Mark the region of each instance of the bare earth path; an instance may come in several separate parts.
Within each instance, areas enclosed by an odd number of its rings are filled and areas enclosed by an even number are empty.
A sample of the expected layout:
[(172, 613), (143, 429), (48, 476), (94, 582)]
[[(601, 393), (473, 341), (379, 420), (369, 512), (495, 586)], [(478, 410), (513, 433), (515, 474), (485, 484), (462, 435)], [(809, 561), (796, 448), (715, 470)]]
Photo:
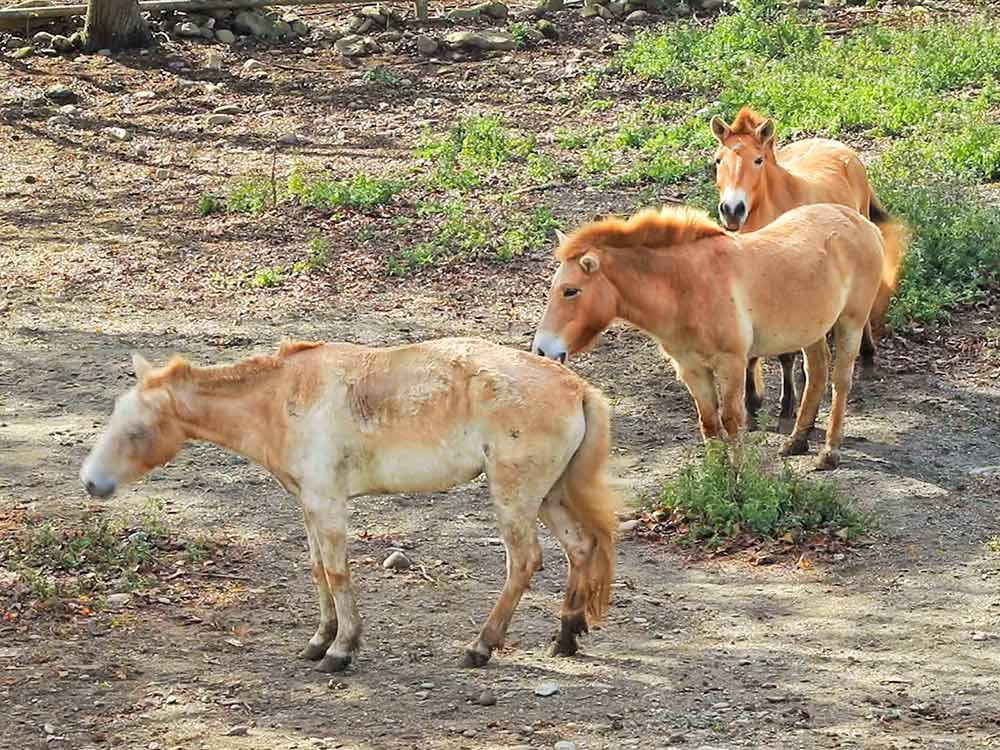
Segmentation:
[[(987, 347), (986, 328), (997, 320), (997, 305), (964, 313), (952, 327), (891, 339), (883, 349), (879, 380), (860, 382), (847, 415), (845, 465), (831, 476), (879, 518), (874, 540), (839, 559), (752, 567), (740, 559), (706, 560), (664, 544), (623, 538), (611, 616), (576, 659), (552, 659), (545, 652), (554, 630), (566, 567), (553, 540), (543, 533), (546, 564), (514, 619), (507, 648), (481, 672), (458, 668), (458, 655), (500, 589), (504, 562), (483, 485), (476, 483), (445, 494), (361, 499), (352, 513), (351, 557), (367, 632), (361, 659), (350, 673), (329, 679), (293, 658), (316, 624), (300, 513), (260, 468), (207, 446), (193, 446), (171, 465), (100, 508), (82, 495), (75, 473), (115, 394), (129, 384), (128, 355), (135, 348), (157, 362), (178, 350), (205, 364), (272, 349), (283, 337), (345, 339), (379, 345), (470, 332), (524, 348), (541, 309), (550, 263), (541, 253), (507, 265), (480, 264), (467, 273), (432, 272), (398, 285), (366, 267), (342, 221), (324, 225), (335, 247), (330, 276), (297, 280), (276, 291), (229, 290), (212, 279), (268, 263), (314, 230), (310, 215), (198, 219), (192, 209), (199, 193), (267, 158), (251, 133), (294, 128), (308, 140), (300, 156), (347, 169), (392, 168), (394, 155), (412, 149), (412, 119), (445, 124), (462, 105), (451, 92), (490, 106), (510, 106), (499, 66), (471, 65), (462, 74), (414, 72), (413, 92), (385, 95), (387, 110), (359, 108), (358, 75), (328, 61), (328, 78), (312, 78), (314, 102), (294, 94), (308, 77), (277, 70), (257, 82), (230, 81), (224, 95), (177, 85), (180, 76), (143, 65), (117, 66), (107, 81), (84, 65), (66, 77), (82, 91), (91, 127), (54, 137), (17, 92), (49, 84), (63, 75), (44, 61), (13, 69), (4, 86), (6, 125), (0, 120), (0, 234), (0, 532), (30, 515), (56, 519), (140, 511), (154, 497), (172, 528), (226, 542), (223, 576), (186, 576), (115, 611), (90, 618), (42, 617), (0, 623), (0, 746), (14, 748), (276, 749), (324, 747), (356, 750), (546, 748), (567, 739), (581, 748), (942, 748), (1000, 747), (1000, 559), (983, 542), (1000, 531), (1000, 474), (976, 469), (1000, 465), (1000, 393), (996, 349)], [(627, 499), (652, 496), (698, 441), (690, 401), (649, 341), (618, 329), (575, 365), (615, 401), (616, 468)], [(564, 70), (542, 56), (526, 66), (518, 105), (525, 121), (546, 129), (564, 119), (536, 89)], [(229, 100), (257, 113), (243, 134), (222, 138), (184, 124), (187, 113), (207, 111)], [(633, 197), (568, 188), (555, 194), (561, 216), (571, 222), (600, 210), (628, 208)], [(136, 141), (128, 146), (104, 142), (95, 128), (118, 117), (138, 124)], [(402, 545), (418, 565), (407, 574), (382, 571), (381, 560)], [(143, 88), (161, 91), (160, 113), (131, 103), (126, 93)], [(559, 693), (543, 698), (533, 691), (542, 682), (557, 682)], [(495, 693), (495, 706), (474, 702), (485, 688)]]

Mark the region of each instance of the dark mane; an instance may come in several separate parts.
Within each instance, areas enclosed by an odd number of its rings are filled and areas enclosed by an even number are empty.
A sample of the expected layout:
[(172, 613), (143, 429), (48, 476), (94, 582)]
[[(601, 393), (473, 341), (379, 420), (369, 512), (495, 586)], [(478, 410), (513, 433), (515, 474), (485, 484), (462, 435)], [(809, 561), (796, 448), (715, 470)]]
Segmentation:
[(257, 355), (234, 364), (201, 368), (193, 366), (183, 357), (175, 356), (164, 366), (150, 372), (143, 377), (141, 387), (152, 388), (169, 384), (186, 383), (208, 384), (215, 383), (237, 383), (267, 372), (279, 369), (285, 364), (286, 359), (297, 353), (323, 346), (326, 342), (314, 342), (297, 341), (282, 343), (275, 355)]
[(704, 211), (684, 206), (658, 209), (645, 209), (626, 219), (611, 217), (585, 225), (571, 234), (555, 251), (556, 258), (561, 261), (578, 257), (597, 247), (609, 249), (637, 247), (650, 248), (661, 248), (688, 243), (704, 238), (726, 234), (725, 230), (710, 218)]

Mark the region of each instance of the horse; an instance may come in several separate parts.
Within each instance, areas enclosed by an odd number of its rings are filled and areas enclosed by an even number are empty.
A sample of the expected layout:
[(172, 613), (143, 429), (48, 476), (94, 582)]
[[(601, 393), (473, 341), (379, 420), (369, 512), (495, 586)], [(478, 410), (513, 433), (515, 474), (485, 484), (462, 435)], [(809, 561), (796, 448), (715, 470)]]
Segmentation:
[(275, 355), (260, 355), (229, 366), (197, 367), (178, 357), (158, 369), (137, 354), (132, 360), (138, 382), (118, 398), (108, 424), (82, 465), (80, 477), (89, 495), (103, 498), (173, 458), (188, 440), (205, 440), (243, 455), (265, 467), (302, 507), (320, 614), (318, 627), (299, 657), (315, 661), (318, 671), (337, 672), (348, 667), (359, 648), (361, 624), (351, 582), (347, 549), (347, 499), (369, 495), (445, 490), (486, 473), (507, 555), (506, 580), (496, 604), (477, 637), (464, 649), (464, 666), (481, 667), (502, 644), (515, 608), (542, 560), (535, 519), (540, 518), (561, 543), (570, 564), (554, 655), (574, 655), (579, 646), (577, 637), (606, 615), (615, 565), (616, 499), (605, 478), (610, 443), (609, 406), (599, 391), (561, 365), (475, 338), (451, 338), (389, 348), (373, 348), (345, 343), (284, 342)]
[(703, 439), (735, 439), (745, 423), (745, 368), (750, 359), (801, 349), (805, 355), (806, 380), (795, 428), (780, 450), (783, 456), (808, 453), (808, 437), (826, 386), (830, 355), (826, 335), (832, 328), (837, 346), (833, 374), (833, 400), (825, 446), (817, 457), (817, 469), (832, 469), (838, 465), (844, 414), (862, 334), (880, 283), (892, 273), (878, 228), (854, 209), (832, 204), (813, 204), (789, 211), (763, 229), (745, 235), (727, 232), (704, 212), (683, 206), (643, 210), (626, 220), (614, 217), (585, 225), (567, 237), (562, 235), (554, 256), (561, 262), (552, 280), (547, 305), (532, 344), (535, 353), (564, 362), (568, 356), (591, 347), (614, 320), (624, 320), (656, 339), (695, 401)]
[[(881, 205), (868, 179), (866, 170), (855, 150), (838, 141), (819, 138), (804, 139), (775, 150), (775, 123), (744, 106), (730, 125), (717, 116), (711, 120), (711, 130), (719, 144), (715, 154), (716, 182), (720, 198), (718, 212), (722, 224), (731, 231), (752, 232), (769, 224), (782, 214), (798, 206), (816, 203), (834, 203), (852, 207), (879, 227), (892, 273), (886, 276), (877, 294), (861, 344), (862, 371), (870, 372), (874, 369), (875, 342), (881, 335), (887, 309), (894, 290), (906, 243), (905, 230)], [(794, 416), (795, 384), (793, 374), (795, 353), (779, 354), (783, 374), (780, 417), (786, 419)], [(747, 408), (753, 416), (763, 403), (763, 379), (759, 360), (754, 359), (747, 368)]]

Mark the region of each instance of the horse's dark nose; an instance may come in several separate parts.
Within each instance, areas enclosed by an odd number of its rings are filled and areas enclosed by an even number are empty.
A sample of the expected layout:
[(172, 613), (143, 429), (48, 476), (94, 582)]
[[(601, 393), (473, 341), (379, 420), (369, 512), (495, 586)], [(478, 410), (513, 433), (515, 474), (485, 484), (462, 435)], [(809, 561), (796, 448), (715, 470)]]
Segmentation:
[(724, 202), (720, 202), (718, 209), (720, 214), (724, 217), (736, 219), (742, 219), (746, 213), (746, 206), (744, 201), (739, 201), (734, 205), (730, 205)]
[(98, 483), (92, 480), (87, 480), (85, 483), (85, 488), (88, 494), (93, 497), (104, 498), (108, 497), (114, 492), (115, 486), (113, 483)]

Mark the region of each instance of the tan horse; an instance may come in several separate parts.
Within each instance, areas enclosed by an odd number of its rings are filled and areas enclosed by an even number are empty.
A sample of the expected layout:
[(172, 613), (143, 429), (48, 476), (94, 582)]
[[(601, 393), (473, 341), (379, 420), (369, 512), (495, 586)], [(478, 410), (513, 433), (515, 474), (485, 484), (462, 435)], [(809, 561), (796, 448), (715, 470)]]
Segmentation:
[[(784, 213), (799, 206), (817, 203), (834, 203), (852, 207), (875, 223), (880, 229), (890, 270), (880, 286), (861, 345), (862, 366), (866, 371), (874, 368), (875, 340), (879, 339), (905, 247), (905, 231), (883, 208), (876, 197), (859, 156), (852, 148), (838, 141), (818, 138), (805, 139), (775, 150), (775, 124), (745, 106), (730, 125), (717, 116), (711, 122), (711, 129), (719, 144), (715, 157), (717, 186), (720, 194), (718, 209), (721, 222), (732, 231), (753, 232), (769, 224)], [(794, 417), (794, 353), (780, 355), (783, 373), (781, 417)], [(751, 362), (747, 372), (747, 407), (754, 413), (762, 403), (763, 384), (759, 360)]]
[(503, 640), (514, 611), (541, 559), (535, 521), (539, 516), (561, 543), (569, 560), (569, 576), (554, 653), (572, 656), (578, 648), (577, 637), (607, 612), (615, 560), (615, 500), (606, 483), (605, 465), (609, 449), (609, 409), (600, 392), (563, 367), (534, 356), (475, 339), (445, 339), (381, 350), (348, 344), (284, 343), (276, 356), (258, 356), (231, 366), (198, 368), (177, 357), (160, 370), (135, 355), (136, 385), (118, 399), (109, 424), (82, 466), (81, 479), (91, 496), (108, 497), (120, 486), (169, 461), (188, 440), (207, 440), (261, 463), (302, 505), (320, 612), (319, 627), (300, 656), (318, 661), (317, 670), (340, 671), (350, 663), (359, 645), (361, 625), (352, 588), (347, 553), (347, 499), (387, 493), (439, 491), (487, 474), (507, 554), (507, 578), (500, 597), (478, 636), (465, 650), (465, 666), (483, 666)]
[(696, 402), (703, 438), (734, 437), (744, 426), (745, 369), (748, 359), (803, 349), (807, 379), (794, 431), (781, 450), (784, 455), (804, 453), (826, 384), (830, 353), (825, 336), (832, 328), (836, 345), (833, 379), (833, 400), (825, 447), (818, 457), (817, 468), (834, 468), (838, 463), (844, 412), (863, 330), (881, 281), (892, 271), (885, 262), (879, 230), (853, 209), (827, 203), (797, 208), (756, 233), (730, 235), (701, 211), (688, 208), (647, 209), (626, 220), (614, 218), (592, 223), (563, 238), (555, 256), (561, 261), (552, 283), (547, 307), (532, 345), (537, 354), (561, 360), (588, 347), (616, 319), (627, 321), (656, 338)]

